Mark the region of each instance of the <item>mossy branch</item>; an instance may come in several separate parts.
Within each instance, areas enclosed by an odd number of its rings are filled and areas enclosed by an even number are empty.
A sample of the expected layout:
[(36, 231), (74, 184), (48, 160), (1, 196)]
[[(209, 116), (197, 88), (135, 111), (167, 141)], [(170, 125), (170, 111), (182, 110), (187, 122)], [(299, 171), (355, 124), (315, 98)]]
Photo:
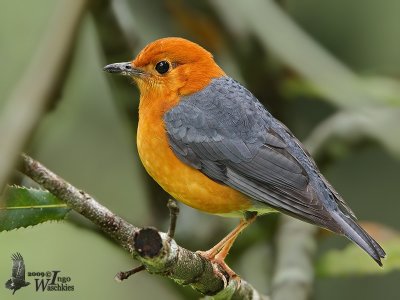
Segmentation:
[(63, 201), (72, 209), (84, 216), (95, 224), (142, 263), (149, 272), (173, 279), (180, 285), (189, 285), (196, 290), (205, 295), (210, 296), (214, 299), (270, 299), (266, 296), (263, 296), (244, 280), (231, 280), (218, 265), (214, 264), (197, 253), (186, 249), (180, 246), (166, 233), (160, 232), (153, 228), (139, 228), (129, 223), (99, 203), (90, 195), (67, 182), (27, 155), (23, 154), (20, 170), (25, 174)]

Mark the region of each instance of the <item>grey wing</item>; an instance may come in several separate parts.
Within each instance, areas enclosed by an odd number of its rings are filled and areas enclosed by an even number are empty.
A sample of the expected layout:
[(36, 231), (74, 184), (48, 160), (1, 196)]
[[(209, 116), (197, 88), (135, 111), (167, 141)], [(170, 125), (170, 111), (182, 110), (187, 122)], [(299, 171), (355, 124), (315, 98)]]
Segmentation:
[(17, 279), (24, 280), (25, 280), (25, 266), (23, 258), (21, 254), (17, 252), (12, 255), (13, 266), (12, 269), (12, 277)]
[(236, 189), (258, 201), (312, 223), (327, 226), (327, 221), (332, 219), (329, 213), (319, 199), (310, 183), (310, 178), (300, 161), (293, 155), (289, 146), (279, 132), (279, 122), (272, 117), (251, 93), (230, 78), (224, 77), (213, 81), (207, 88), (182, 100), (179, 104), (165, 114), (164, 119), (170, 146), (174, 152), (182, 161), (199, 170), (212, 179)]

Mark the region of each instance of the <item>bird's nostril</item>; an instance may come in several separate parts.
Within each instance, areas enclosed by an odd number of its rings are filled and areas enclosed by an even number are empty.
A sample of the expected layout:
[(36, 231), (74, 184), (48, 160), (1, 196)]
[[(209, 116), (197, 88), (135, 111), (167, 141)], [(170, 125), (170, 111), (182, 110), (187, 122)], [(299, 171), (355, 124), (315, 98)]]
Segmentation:
[(130, 70), (132, 69), (131, 65), (127, 65), (126, 64), (125, 69)]

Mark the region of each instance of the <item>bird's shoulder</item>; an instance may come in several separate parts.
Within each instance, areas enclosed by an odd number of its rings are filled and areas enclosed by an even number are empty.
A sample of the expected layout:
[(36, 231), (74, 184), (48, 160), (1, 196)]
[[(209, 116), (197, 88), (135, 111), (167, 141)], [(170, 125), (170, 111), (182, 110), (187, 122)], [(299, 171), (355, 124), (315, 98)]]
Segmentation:
[[(230, 77), (221, 77), (212, 81), (206, 88), (181, 100), (179, 104), (167, 112), (164, 117), (165, 124), (170, 146), (174, 152), (181, 160), (195, 168), (206, 170), (210, 168), (208, 162), (219, 162), (225, 166), (230, 163), (236, 164), (243, 163), (254, 164), (259, 162), (261, 167), (267, 168), (270, 163), (283, 170), (282, 174), (278, 172), (273, 177), (279, 176), (288, 171), (298, 178), (298, 182), (304, 185), (308, 182), (302, 166), (293, 153), (281, 131), (287, 130), (285, 126), (275, 119), (256, 98), (252, 93)], [(272, 171), (269, 167), (267, 171)]]
[(230, 77), (225, 76), (219, 78), (213, 79), (209, 85), (202, 90), (188, 96), (183, 97), (180, 103), (165, 113), (164, 119), (168, 133), (185, 142), (202, 142), (211, 140), (216, 142), (228, 139), (231, 140), (240, 140), (245, 142), (251, 146), (258, 147), (267, 142), (275, 146), (280, 147), (284, 146), (281, 139), (273, 131), (269, 133), (265, 130), (271, 128), (272, 116), (257, 99), (254, 95), (239, 83)]
[[(311, 222), (326, 226), (325, 221), (330, 219), (327, 209), (335, 209), (339, 203), (352, 214), (343, 201), (320, 173), (314, 161), (299, 141), (286, 126), (272, 116), (254, 95), (236, 81), (228, 77), (215, 79), (204, 89), (182, 99), (180, 103), (165, 113), (164, 118), (169, 144), (172, 150), (181, 161), (197, 169), (214, 180), (232, 187), (257, 200)], [(333, 231), (337, 228), (329, 227)]]

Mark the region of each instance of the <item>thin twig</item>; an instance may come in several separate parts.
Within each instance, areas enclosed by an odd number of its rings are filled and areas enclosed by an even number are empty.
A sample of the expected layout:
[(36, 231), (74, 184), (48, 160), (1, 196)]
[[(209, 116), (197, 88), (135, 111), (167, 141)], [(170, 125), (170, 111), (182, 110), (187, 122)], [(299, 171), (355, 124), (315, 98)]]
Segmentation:
[(168, 232), (168, 235), (171, 239), (174, 238), (177, 220), (177, 219), (179, 212), (179, 208), (176, 201), (172, 199), (169, 199), (167, 205), (168, 208), (170, 212), (170, 224)]
[[(252, 0), (252, 6), (241, 0), (230, 0), (229, 7), (221, 5), (225, 2), (223, 0), (209, 1), (226, 22), (231, 22), (228, 26), (238, 27), (235, 23), (239, 22), (242, 33), (246, 31), (257, 37), (261, 45), (278, 56), (285, 63), (307, 80), (331, 102), (343, 108), (350, 108), (381, 103), (383, 100), (363, 89), (361, 79), (350, 69), (327, 51), (298, 25), (272, 0)], [(239, 19), (230, 16), (241, 15)], [(280, 29), (278, 33), (276, 27)]]
[(277, 254), (276, 268), (272, 282), (272, 291), (271, 298), (275, 300), (285, 300), (289, 299), (304, 300), (309, 299), (312, 289), (312, 285), (314, 274), (313, 259), (316, 249), (315, 235), (317, 227), (295, 219), (289, 216), (282, 215), (279, 228), (277, 234), (276, 250)]
[(139, 228), (132, 225), (97, 202), (93, 197), (70, 184), (27, 155), (22, 155), (21, 171), (67, 204), (71, 208), (90, 220), (111, 237), (120, 245), (127, 250), (138, 260), (143, 264), (150, 273), (157, 274), (171, 278), (181, 285), (189, 285), (201, 293), (220, 299), (268, 299), (253, 288), (250, 284), (243, 280), (232, 280), (224, 275), (218, 264), (214, 264), (197, 253), (188, 250), (180, 246), (166, 233), (160, 232), (153, 228)]
[[(315, 237), (317, 231), (317, 227), (295, 219), (289, 216), (282, 215), (280, 225), (277, 233), (276, 244), (276, 250), (277, 256), (274, 275), (273, 273), (271, 298), (274, 300), (292, 299), (303, 300), (309, 299), (312, 291), (312, 286), (314, 278), (314, 271), (313, 260), (317, 247)], [(318, 132), (321, 136), (321, 130), (325, 132), (326, 139), (332, 138), (333, 132), (325, 128), (325, 122), (313, 131), (305, 143), (306, 147), (313, 156), (318, 155), (322, 149), (324, 144), (317, 139), (313, 138)]]
[[(314, 278), (314, 271), (313, 260), (317, 247), (315, 237), (317, 227), (295, 219), (289, 216), (283, 215), (281, 218), (280, 225), (277, 233), (276, 244), (276, 249), (277, 257), (275, 266), (275, 270), (272, 280), (272, 286), (271, 299), (276, 300), (294, 299), (301, 300), (309, 299), (312, 291), (312, 286)], [(311, 142), (305, 142), (306, 148), (312, 149), (311, 154), (314, 154), (320, 149)]]
[(117, 273), (115, 277), (116, 281), (122, 282), (123, 280), (127, 279), (131, 276), (146, 269), (145, 265), (141, 265), (139, 266), (127, 271), (122, 271)]

